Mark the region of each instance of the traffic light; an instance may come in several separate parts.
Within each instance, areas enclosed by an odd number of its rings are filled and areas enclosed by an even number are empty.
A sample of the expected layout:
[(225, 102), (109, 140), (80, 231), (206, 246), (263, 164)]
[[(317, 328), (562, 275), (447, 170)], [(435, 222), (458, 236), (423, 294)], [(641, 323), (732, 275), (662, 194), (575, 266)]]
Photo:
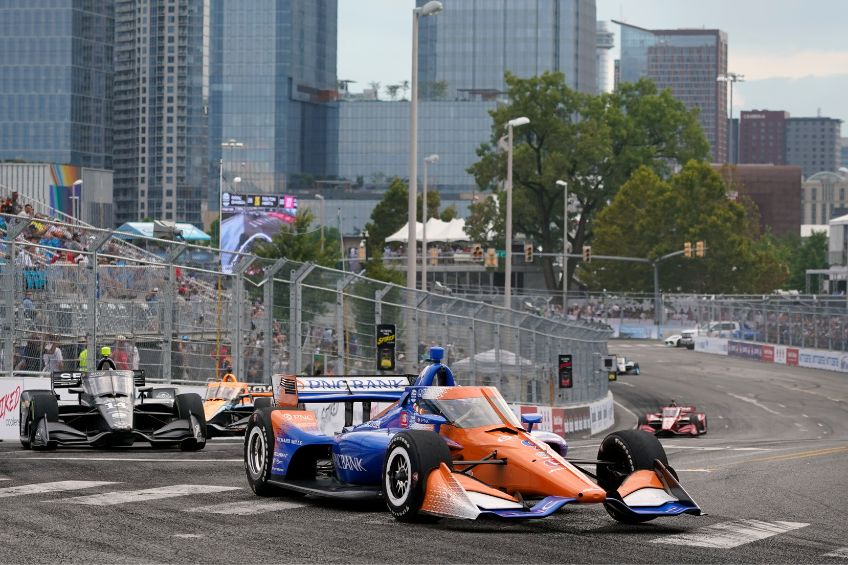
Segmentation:
[(534, 254), (533, 245), (530, 243), (524, 243), (524, 255), (525, 263), (532, 263), (534, 259)]
[(585, 245), (587, 246), (583, 246), (583, 261), (587, 263), (591, 261), (591, 246)]
[(474, 244), (472, 252), (472, 256), (473, 260), (478, 261), (482, 261), (484, 256), (482, 246), (479, 244)]
[(705, 255), (705, 242), (702, 240), (696, 242), (696, 256), (699, 257), (704, 257)]
[(687, 241), (684, 244), (684, 255), (687, 259), (692, 257), (692, 247), (691, 242)]

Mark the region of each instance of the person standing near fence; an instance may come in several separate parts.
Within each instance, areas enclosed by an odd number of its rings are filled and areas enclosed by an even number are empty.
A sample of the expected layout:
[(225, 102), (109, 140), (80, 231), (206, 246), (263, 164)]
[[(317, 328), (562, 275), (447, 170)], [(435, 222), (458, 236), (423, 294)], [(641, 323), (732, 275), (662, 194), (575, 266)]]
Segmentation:
[(55, 340), (51, 340), (45, 344), (43, 356), (43, 366), (42, 371), (49, 374), (63, 370), (64, 361), (61, 349), (56, 345)]
[(127, 370), (131, 369), (130, 356), (128, 349), (125, 335), (118, 335), (116, 339), (116, 343), (114, 359), (117, 370)]

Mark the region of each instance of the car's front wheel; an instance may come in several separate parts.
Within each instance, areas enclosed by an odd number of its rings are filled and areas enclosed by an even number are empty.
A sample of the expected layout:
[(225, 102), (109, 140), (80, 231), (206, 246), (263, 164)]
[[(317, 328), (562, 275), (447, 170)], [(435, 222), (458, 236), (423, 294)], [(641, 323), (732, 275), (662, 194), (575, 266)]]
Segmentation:
[(389, 510), (398, 521), (409, 522), (433, 521), (435, 517), (421, 512), (426, 492), (427, 479), (430, 473), (444, 463), (450, 467), (451, 463), (450, 452), (444, 440), (437, 433), (421, 430), (408, 430), (396, 434), (389, 443), (382, 471), (382, 490)]

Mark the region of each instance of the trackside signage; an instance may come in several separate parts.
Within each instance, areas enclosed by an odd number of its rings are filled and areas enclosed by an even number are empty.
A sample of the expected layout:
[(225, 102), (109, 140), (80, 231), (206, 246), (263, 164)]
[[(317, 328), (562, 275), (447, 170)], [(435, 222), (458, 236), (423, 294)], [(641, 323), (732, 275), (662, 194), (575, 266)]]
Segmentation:
[(409, 384), (405, 377), (333, 377), (328, 376), (324, 377), (298, 377), (296, 380), (299, 393), (332, 393), (398, 392), (403, 392)]
[(718, 338), (696, 338), (695, 343), (695, 349), (702, 352), (727, 355), (733, 357), (791, 366), (795, 366), (825, 370), (836, 372), (848, 372), (848, 352), (821, 350), (769, 344), (765, 344), (732, 340), (722, 340)]

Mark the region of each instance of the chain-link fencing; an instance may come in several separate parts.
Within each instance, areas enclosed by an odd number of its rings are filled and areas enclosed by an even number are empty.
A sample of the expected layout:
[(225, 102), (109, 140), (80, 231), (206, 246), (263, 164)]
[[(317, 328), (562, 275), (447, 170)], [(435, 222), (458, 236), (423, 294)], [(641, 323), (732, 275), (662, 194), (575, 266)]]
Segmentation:
[[(220, 270), (221, 256), (218, 250), (151, 238), (126, 243), (124, 234), (37, 218), (2, 216), (3, 262), (0, 272), (0, 312), (4, 329), (0, 359), (1, 371), (25, 373), (92, 368), (105, 345), (119, 368), (144, 369), (151, 380), (179, 383), (202, 383), (232, 371), (248, 382), (267, 382), (271, 374), (282, 372), (301, 374), (377, 374), (376, 325), (396, 325), (398, 372), (416, 373), (424, 365), (431, 346), (442, 346), (460, 384), (496, 385), (509, 401), (542, 404), (591, 402), (607, 396), (607, 375), (600, 370), (610, 328), (598, 324), (541, 317), (538, 313), (507, 309), (483, 301), (418, 291), (369, 279), (358, 274), (285, 260), (239, 255), (228, 274)], [(557, 355), (573, 355), (573, 388), (561, 389), (557, 386)]]

